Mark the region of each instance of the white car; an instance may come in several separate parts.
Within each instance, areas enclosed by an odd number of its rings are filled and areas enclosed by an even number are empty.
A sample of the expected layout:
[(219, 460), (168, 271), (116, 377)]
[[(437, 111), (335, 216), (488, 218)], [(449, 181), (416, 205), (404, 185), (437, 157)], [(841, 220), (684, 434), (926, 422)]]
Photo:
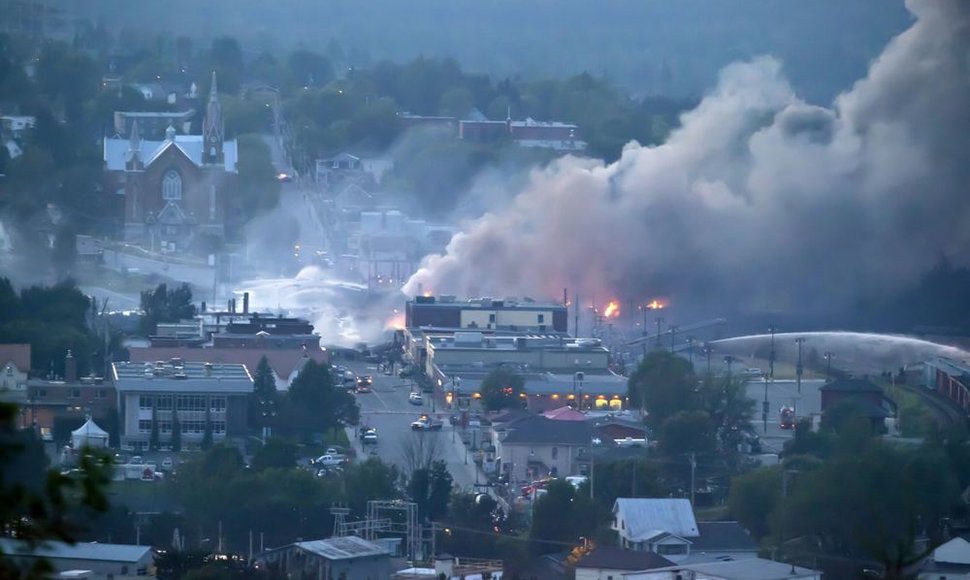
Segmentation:
[(378, 436), (376, 430), (370, 430), (365, 432), (362, 439), (363, 444), (378, 444)]
[(421, 394), (416, 392), (411, 392), (408, 397), (409, 403), (416, 405), (423, 405), (423, 398)]
[(131, 457), (129, 461), (129, 464), (134, 465), (143, 465), (144, 461), (142, 457), (137, 455), (132, 457)]
[(174, 467), (174, 463), (172, 459), (173, 458), (167, 457), (162, 460), (161, 464), (161, 468), (165, 470), (170, 470)]

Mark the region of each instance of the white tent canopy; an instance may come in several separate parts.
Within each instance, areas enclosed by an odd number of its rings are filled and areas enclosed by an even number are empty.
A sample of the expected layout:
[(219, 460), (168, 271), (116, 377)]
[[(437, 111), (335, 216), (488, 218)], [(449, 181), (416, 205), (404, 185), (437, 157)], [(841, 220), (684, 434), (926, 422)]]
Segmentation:
[(79, 428), (72, 432), (72, 444), (75, 449), (79, 449), (85, 446), (96, 448), (106, 448), (108, 445), (109, 434), (101, 428), (89, 417), (86, 422)]

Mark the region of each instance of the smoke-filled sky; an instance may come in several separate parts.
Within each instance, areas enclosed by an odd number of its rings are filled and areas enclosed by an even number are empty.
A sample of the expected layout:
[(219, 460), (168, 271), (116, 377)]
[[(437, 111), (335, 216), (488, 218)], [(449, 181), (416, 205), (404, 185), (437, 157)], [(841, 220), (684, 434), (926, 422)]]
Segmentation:
[(970, 3), (963, 0), (908, 0), (907, 6), (917, 19), (911, 27), (890, 42), (866, 76), (824, 108), (807, 104), (794, 93), (778, 61), (765, 57), (724, 68), (718, 84), (663, 145), (648, 148), (631, 143), (615, 164), (568, 157), (533, 175), (529, 186), (510, 203), (464, 225), (443, 255), (429, 257), (403, 290), (412, 296), (420, 289), (463, 295), (558, 297), (565, 286), (585, 297), (639, 300), (659, 296), (678, 301), (731, 303), (748, 310), (841, 309), (860, 299), (884, 296), (913, 282), (944, 255), (960, 266), (970, 263), (970, 179)]

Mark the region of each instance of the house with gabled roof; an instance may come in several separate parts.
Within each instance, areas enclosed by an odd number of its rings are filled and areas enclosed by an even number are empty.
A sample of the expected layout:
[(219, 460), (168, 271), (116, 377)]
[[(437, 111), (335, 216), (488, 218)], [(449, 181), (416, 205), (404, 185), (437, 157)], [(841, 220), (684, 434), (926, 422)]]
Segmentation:
[(689, 555), (692, 541), (700, 535), (691, 504), (688, 499), (672, 498), (617, 498), (613, 507), (613, 520), (610, 528), (618, 533), (621, 546), (628, 549), (654, 552), (676, 562), (684, 559)]
[(0, 344), (0, 391), (25, 391), (30, 368), (31, 350), (30, 344)]
[(502, 473), (506, 474), (511, 482), (527, 482), (547, 476), (563, 477), (580, 473), (588, 463), (593, 434), (591, 425), (584, 421), (558, 421), (537, 415), (523, 417), (504, 426), (497, 436), (496, 451), (496, 460)]

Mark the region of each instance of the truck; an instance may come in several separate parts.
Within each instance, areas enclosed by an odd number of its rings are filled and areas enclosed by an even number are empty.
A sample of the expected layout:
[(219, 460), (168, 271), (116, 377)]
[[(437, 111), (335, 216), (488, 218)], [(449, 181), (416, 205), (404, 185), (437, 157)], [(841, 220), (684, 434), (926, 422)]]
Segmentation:
[(795, 411), (791, 407), (785, 406), (780, 410), (780, 428), (786, 430), (793, 429), (795, 425)]
[(333, 467), (341, 465), (347, 462), (347, 456), (336, 454), (325, 454), (312, 461), (313, 465), (320, 467)]
[(443, 425), (441, 421), (434, 419), (427, 415), (423, 415), (411, 424), (411, 429), (415, 431), (438, 431), (442, 429)]

